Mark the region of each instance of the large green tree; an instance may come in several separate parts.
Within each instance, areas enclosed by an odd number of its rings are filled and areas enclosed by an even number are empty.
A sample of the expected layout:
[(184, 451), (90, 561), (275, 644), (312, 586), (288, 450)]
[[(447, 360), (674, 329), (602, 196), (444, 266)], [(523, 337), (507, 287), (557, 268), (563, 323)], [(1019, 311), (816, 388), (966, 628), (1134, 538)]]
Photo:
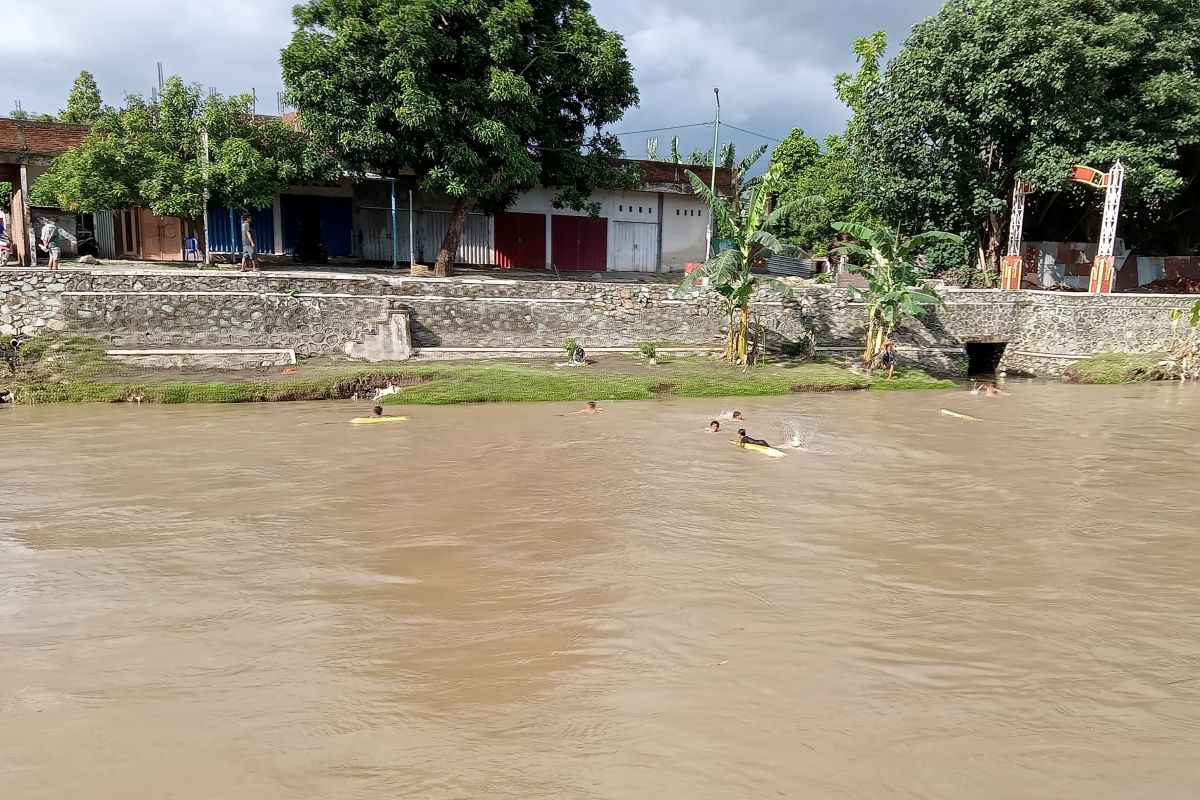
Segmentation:
[(523, 192), (540, 185), (559, 191), (557, 203), (579, 209), (594, 208), (589, 194), (600, 186), (632, 186), (633, 176), (617, 172), (611, 160), (622, 153), (617, 137), (600, 132), (637, 102), (638, 96), (622, 37), (599, 26), (584, 0), (311, 0), (294, 8), (296, 32), (282, 55), (283, 75), (291, 101), (299, 107), (303, 127), (354, 172), (377, 170), (390, 177), (413, 169), (425, 190), (455, 198), (450, 227), (439, 249), (435, 269), (439, 276), (450, 272), (468, 211), (474, 206), (490, 213), (506, 208)]
[[(271, 205), (278, 194), (309, 174), (324, 174), (320, 152), (309, 147), (306, 138), (279, 120), (252, 116), (249, 96), (225, 98), (218, 95), (202, 98), (200, 87), (187, 85), (172, 75), (154, 101), (136, 95), (128, 97), (123, 108), (102, 113), (84, 142), (55, 159), (51, 167), (32, 188), (35, 201), (78, 211), (115, 210), (146, 207), (161, 215), (197, 218), (205, 211), (205, 189), (211, 194), (211, 207), (258, 208)], [(206, 129), (209, 135), (209, 162), (204, 162), (201, 134)]]
[(1105, 169), (1120, 157), (1128, 166), (1127, 195), (1129, 213), (1159, 218), (1197, 174), (1194, 153), (1200, 141), (1200, 18), (1192, 0), (953, 0), (936, 16), (918, 25), (877, 86), (867, 91), (857, 121), (858, 176), (883, 218), (906, 229), (944, 228), (962, 233), (970, 244), (976, 275), (994, 275), (1004, 242), (1013, 180), (1029, 179), (1043, 196), (1033, 218), (1035, 226), (1051, 213), (1098, 207), (1098, 197), (1067, 183), (1071, 164), (1086, 163)]
[(59, 121), (74, 124), (90, 124), (94, 122), (100, 117), (102, 110), (102, 100), (98, 85), (92, 73), (83, 69), (76, 78), (68, 98), (67, 108), (59, 114)]

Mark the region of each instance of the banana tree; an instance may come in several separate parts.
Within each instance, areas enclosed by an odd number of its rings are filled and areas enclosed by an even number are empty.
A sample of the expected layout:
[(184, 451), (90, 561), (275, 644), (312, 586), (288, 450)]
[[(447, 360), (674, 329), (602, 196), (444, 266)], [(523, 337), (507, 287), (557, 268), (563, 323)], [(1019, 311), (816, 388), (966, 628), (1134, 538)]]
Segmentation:
[(776, 255), (787, 255), (797, 252), (797, 248), (780, 241), (772, 231), (791, 213), (823, 201), (818, 197), (804, 198), (772, 210), (771, 200), (780, 179), (780, 169), (773, 168), (752, 187), (743, 203), (736, 205), (728, 198), (714, 195), (703, 179), (688, 171), (688, 177), (694, 191), (712, 210), (715, 229), (729, 232), (733, 245), (710, 259), (683, 280), (678, 291), (693, 291), (696, 279), (703, 279), (720, 297), (728, 323), (723, 359), (738, 364), (748, 364), (750, 349), (750, 305), (756, 291), (763, 286), (772, 286), (783, 292), (789, 291), (783, 283), (754, 273), (754, 269), (762, 269)]
[(850, 259), (849, 270), (862, 276), (867, 282), (867, 290), (849, 287), (852, 298), (866, 304), (868, 312), (868, 328), (863, 360), (869, 369), (876, 367), (881, 358), (885, 341), (907, 317), (918, 318), (924, 315), (928, 305), (943, 305), (942, 299), (930, 286), (916, 286), (914, 259), (921, 251), (935, 243), (963, 244), (960, 236), (938, 231), (929, 231), (904, 240), (897, 232), (886, 229), (875, 229), (851, 222), (834, 222), (832, 228), (853, 237), (857, 241), (837, 248), (832, 252)]
[[(1183, 373), (1186, 378), (1190, 370), (1196, 354), (1200, 348), (1197, 337), (1200, 332), (1200, 301), (1197, 301), (1189, 311), (1181, 308), (1173, 310), (1170, 315), (1172, 326), (1172, 340), (1169, 355), (1174, 360), (1182, 362)], [(1179, 325), (1186, 317), (1189, 329), (1185, 339), (1181, 339), (1178, 334)]]

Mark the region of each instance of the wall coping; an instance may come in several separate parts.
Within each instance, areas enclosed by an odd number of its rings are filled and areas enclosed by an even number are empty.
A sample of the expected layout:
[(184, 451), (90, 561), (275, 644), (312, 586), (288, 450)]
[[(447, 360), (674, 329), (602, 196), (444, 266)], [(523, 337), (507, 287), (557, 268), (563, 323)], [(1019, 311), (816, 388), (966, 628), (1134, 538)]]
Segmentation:
[[(331, 271), (277, 270), (253, 273), (230, 270), (172, 268), (116, 268), (68, 267), (58, 269), (14, 267), (0, 269), (0, 283), (9, 275), (88, 275), (94, 277), (230, 278), (257, 280), (281, 279), (296, 280), (330, 280), (360, 283), (373, 281), (394, 286), (418, 284), (437, 284), (483, 286), (513, 286), (521, 284), (533, 284), (556, 288), (565, 287), (614, 290), (675, 289), (675, 283), (629, 283), (618, 281), (572, 281), (552, 280), (541, 277), (520, 278), (438, 277), (414, 277), (407, 275), (376, 273), (365, 274)], [(948, 296), (977, 295), (999, 299), (1029, 296), (1085, 301), (1100, 297), (1109, 297), (1125, 299), (1142, 298), (1195, 302), (1200, 296), (1195, 294), (1162, 294), (1062, 292), (1027, 289), (1014, 290), (944, 287), (940, 290)], [(846, 289), (829, 285), (795, 286), (795, 291), (845, 293)], [(702, 293), (698, 288), (692, 293), (698, 295)]]

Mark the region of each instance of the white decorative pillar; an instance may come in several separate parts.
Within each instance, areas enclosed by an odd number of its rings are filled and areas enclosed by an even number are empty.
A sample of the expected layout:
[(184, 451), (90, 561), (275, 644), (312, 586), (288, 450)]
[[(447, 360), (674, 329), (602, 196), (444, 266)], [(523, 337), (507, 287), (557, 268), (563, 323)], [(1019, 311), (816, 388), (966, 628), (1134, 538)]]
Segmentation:
[(1119, 160), (1113, 167), (1107, 177), (1102, 226), (1097, 258), (1093, 263), (1089, 284), (1089, 291), (1095, 293), (1108, 293), (1113, 291), (1115, 280), (1115, 246), (1122, 199), (1125, 168)]

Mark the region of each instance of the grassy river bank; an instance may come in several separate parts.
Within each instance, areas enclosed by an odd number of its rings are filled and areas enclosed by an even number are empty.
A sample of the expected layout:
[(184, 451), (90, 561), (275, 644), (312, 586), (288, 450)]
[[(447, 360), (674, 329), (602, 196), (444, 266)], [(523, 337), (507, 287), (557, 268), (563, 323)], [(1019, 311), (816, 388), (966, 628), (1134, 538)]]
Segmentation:
[(132, 401), (155, 403), (239, 403), (372, 398), (376, 390), (394, 385), (398, 390), (381, 401), (387, 404), (438, 405), (461, 403), (612, 400), (640, 400), (668, 396), (692, 398), (783, 395), (802, 392), (944, 389), (955, 384), (915, 370), (898, 371), (890, 382), (881, 374), (871, 378), (834, 361), (782, 362), (740, 369), (705, 357), (663, 356), (656, 367), (634, 356), (605, 355), (586, 366), (557, 368), (552, 364), (529, 361), (408, 362), (366, 365), (355, 362), (307, 361), (290, 368), (259, 372), (210, 373), (163, 370), (140, 370), (111, 362), (97, 343), (81, 339), (69, 339), (23, 347), (21, 362), (0, 378), (0, 390), (12, 391), (17, 403), (110, 403)]

